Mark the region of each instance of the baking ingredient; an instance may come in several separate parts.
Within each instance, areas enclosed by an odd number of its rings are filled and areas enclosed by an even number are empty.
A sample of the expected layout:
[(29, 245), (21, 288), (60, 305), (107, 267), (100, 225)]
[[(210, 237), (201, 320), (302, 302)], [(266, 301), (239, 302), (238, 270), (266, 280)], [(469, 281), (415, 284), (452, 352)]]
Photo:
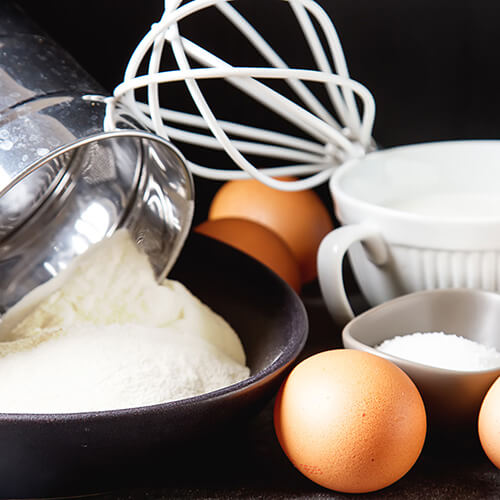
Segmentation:
[(296, 258), (283, 240), (275, 233), (266, 227), (250, 220), (234, 218), (223, 218), (206, 221), (196, 227), (196, 231), (228, 244), (246, 253), (270, 268), (292, 287), (295, 291), (299, 291), (301, 286), (300, 271)]
[(498, 377), (488, 391), (482, 403), (478, 420), (478, 429), (480, 441), (484, 451), (494, 465), (500, 469), (500, 377)]
[(500, 214), (500, 196), (486, 193), (438, 193), (436, 194), (427, 194), (414, 197), (407, 197), (387, 204), (388, 207), (403, 211), (425, 216), (439, 217), (457, 219), (469, 219), (498, 217)]
[(196, 395), (228, 385), (248, 377), (249, 371), (245, 365), (245, 355), (239, 338), (226, 321), (203, 304), (181, 284), (170, 279), (158, 285), (146, 255), (140, 252), (125, 230), (120, 230), (111, 237), (92, 247), (55, 278), (33, 291), (6, 313), (0, 324), (0, 412), (55, 413), (108, 410), (154, 404)]
[(322, 352), (310, 357), (298, 364), (284, 382), (277, 397), (274, 409), (274, 424), (278, 439), (285, 453), (297, 469), (310, 479), (325, 487), (342, 492), (359, 493), (374, 491), (386, 487), (399, 479), (413, 466), (422, 449), (426, 432), (426, 414), (420, 394), (408, 376), (394, 364), (380, 357), (365, 352), (345, 349)]
[(13, 413), (66, 413), (107, 410), (150, 405), (184, 398), (215, 390), (248, 377), (248, 370), (201, 337), (184, 332), (173, 325), (169, 327), (148, 327), (135, 324), (96, 326), (88, 324), (77, 324), (68, 331), (52, 335), (32, 349), (16, 351), (0, 359), (0, 412)]
[[(227, 218), (232, 217), (250, 219), (271, 229), (285, 241), (295, 256), (299, 264), (303, 283), (311, 281), (317, 277), (316, 256), (319, 245), (324, 236), (334, 228), (328, 211), (319, 196), (312, 190), (307, 190), (296, 192), (286, 192), (271, 188), (254, 179), (231, 180), (226, 183), (218, 190), (211, 203), (209, 213), (209, 219)], [(279, 180), (295, 180), (294, 178), (286, 177)]]
[(467, 371), (482, 370), (500, 367), (500, 353), (495, 349), (457, 335), (440, 332), (416, 332), (416, 333), (398, 336), (385, 340), (375, 348), (385, 353), (422, 364), (440, 368)]

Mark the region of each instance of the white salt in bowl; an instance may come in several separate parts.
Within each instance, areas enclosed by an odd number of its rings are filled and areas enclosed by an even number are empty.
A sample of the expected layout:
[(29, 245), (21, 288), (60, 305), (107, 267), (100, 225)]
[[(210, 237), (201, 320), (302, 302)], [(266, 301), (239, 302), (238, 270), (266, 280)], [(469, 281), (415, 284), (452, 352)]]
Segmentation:
[[(481, 403), (487, 390), (500, 374), (500, 366), (481, 369), (466, 369), (475, 354), (473, 349), (469, 350), (470, 359), (463, 358), (464, 369), (441, 368), (395, 356), (381, 351), (375, 347), (384, 341), (398, 336), (420, 332), (443, 332), (457, 335), (495, 349), (500, 352), (500, 294), (468, 289), (445, 289), (417, 292), (402, 296), (370, 309), (352, 320), (343, 328), (342, 337), (344, 347), (365, 351), (385, 358), (393, 362), (407, 373), (417, 386), (423, 398), (430, 424), (436, 427), (452, 430), (466, 427), (475, 428)], [(444, 361), (449, 354), (444, 349), (442, 353)]]

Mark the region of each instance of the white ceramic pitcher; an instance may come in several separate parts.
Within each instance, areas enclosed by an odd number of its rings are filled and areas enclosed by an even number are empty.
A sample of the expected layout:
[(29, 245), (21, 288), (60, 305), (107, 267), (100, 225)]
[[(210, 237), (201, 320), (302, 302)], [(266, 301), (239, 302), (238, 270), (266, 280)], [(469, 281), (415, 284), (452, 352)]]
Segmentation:
[(473, 288), (500, 292), (500, 141), (449, 141), (399, 147), (371, 153), (360, 159), (351, 160), (336, 171), (329, 183), (337, 218), (342, 225), (324, 238), (318, 253), (318, 267), (320, 286), (328, 308), (335, 320), (342, 324), (352, 319), (353, 315), (344, 286), (342, 271), (343, 256), (348, 253), (356, 280), (369, 303), (373, 306), (400, 295), (420, 290), (442, 288)]

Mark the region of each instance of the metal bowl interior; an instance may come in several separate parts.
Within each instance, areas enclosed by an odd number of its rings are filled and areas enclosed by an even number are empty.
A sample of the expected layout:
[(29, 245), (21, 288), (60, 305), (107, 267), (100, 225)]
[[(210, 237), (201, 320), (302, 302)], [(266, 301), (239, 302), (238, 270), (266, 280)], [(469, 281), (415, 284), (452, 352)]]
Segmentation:
[(191, 234), (170, 276), (181, 281), (197, 296), (230, 322), (242, 339), (251, 373), (250, 379), (201, 396), (153, 406), (117, 411), (60, 415), (28, 415), (0, 414), (0, 438), (2, 445), (0, 452), (0, 497), (45, 497), (77, 495), (121, 486), (120, 482), (152, 466), (159, 457), (171, 457), (175, 462), (181, 452), (191, 460), (199, 454), (210, 451), (210, 436), (216, 436), (246, 422), (270, 400), (305, 344), (308, 328), (306, 312), (300, 299), (280, 278), (256, 261), (223, 244), (197, 234)]
[(461, 371), (438, 368), (410, 361), (381, 352), (374, 347), (382, 342), (398, 335), (410, 334), (416, 332), (443, 332), (455, 334), (495, 348), (500, 351), (500, 295), (484, 291), (464, 289), (447, 289), (417, 292), (400, 297), (368, 310), (347, 324), (342, 333), (344, 347), (366, 351), (383, 357), (393, 362), (401, 368), (412, 378), (422, 395), (430, 423), (440, 429), (475, 428), (480, 405), (485, 394), (489, 387), (500, 374), (500, 367), (492, 369), (476, 371)]

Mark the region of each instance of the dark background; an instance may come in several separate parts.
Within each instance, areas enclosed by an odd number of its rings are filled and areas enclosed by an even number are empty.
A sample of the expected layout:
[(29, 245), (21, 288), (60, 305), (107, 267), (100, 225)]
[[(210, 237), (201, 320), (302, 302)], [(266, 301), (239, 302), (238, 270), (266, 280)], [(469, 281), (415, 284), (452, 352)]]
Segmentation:
[[(467, 138), (499, 138), (500, 87), (499, 54), (500, 46), (500, 2), (479, 0), (473, 2), (417, 0), (398, 1), (394, 0), (319, 0), (334, 22), (343, 46), (352, 77), (366, 85), (374, 95), (377, 107), (374, 136), (381, 147), (428, 141)], [(163, 0), (133, 1), (92, 0), (64, 2), (56, 0), (19, 0), (19, 4), (63, 47), (110, 92), (121, 80), (127, 62), (135, 46), (162, 13)], [(311, 67), (309, 52), (301, 39), (287, 5), (279, 0), (239, 0), (233, 4), (252, 20), (291, 66)], [(197, 15), (180, 27), (182, 32), (205, 44), (235, 64), (258, 64), (248, 46), (222, 21), (222, 17), (212, 10), (203, 15)], [(284, 124), (265, 114), (261, 108), (229, 91), (223, 94), (208, 85), (207, 92), (212, 91), (211, 101), (218, 117), (279, 128)], [(197, 208), (195, 223), (203, 220), (210, 200), (219, 183), (197, 179)], [(180, 83), (163, 90), (163, 103), (178, 109), (191, 110), (192, 106)], [(190, 158), (219, 167), (232, 167), (226, 156), (216, 156), (181, 146), (182, 150)], [(329, 202), (327, 191), (324, 186), (317, 191)]]

